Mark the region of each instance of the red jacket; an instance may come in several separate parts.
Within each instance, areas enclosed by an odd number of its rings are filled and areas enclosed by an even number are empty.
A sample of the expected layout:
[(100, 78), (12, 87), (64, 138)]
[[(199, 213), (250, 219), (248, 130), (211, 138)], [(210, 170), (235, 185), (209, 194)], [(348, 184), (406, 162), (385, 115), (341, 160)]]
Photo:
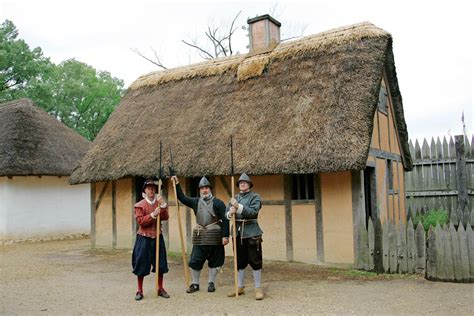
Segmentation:
[[(156, 220), (150, 215), (159, 205), (156, 200), (152, 205), (147, 202), (146, 199), (144, 199), (135, 204), (134, 208), (136, 221), (139, 225), (139, 228), (137, 232), (140, 235), (152, 238), (156, 238)], [(169, 219), (168, 207), (167, 205), (163, 208), (161, 208), (160, 220), (165, 221)]]

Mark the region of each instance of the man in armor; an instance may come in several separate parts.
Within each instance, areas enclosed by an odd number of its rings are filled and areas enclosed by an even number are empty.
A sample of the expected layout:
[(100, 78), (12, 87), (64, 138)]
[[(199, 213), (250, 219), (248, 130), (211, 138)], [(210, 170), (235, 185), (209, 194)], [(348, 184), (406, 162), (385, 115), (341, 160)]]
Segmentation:
[(209, 269), (208, 292), (215, 292), (215, 281), (219, 268), (224, 264), (225, 256), (224, 246), (228, 244), (229, 240), (229, 226), (228, 221), (225, 215), (226, 208), (224, 202), (212, 195), (212, 186), (206, 177), (202, 177), (199, 183), (199, 197), (187, 197), (181, 189), (177, 176), (172, 177), (176, 184), (177, 196), (180, 202), (193, 209), (196, 217), (196, 225), (193, 229), (192, 240), (193, 246), (189, 264), (192, 273), (192, 283), (186, 293), (193, 293), (199, 290), (199, 281), (201, 271), (206, 260), (207, 260)]
[[(237, 230), (236, 242), (238, 274), (238, 291), (239, 295), (245, 294), (244, 277), (245, 268), (250, 265), (253, 270), (253, 276), (255, 284), (255, 299), (262, 300), (264, 296), (261, 287), (262, 255), (262, 249), (261, 245), (263, 232), (259, 226), (258, 221), (258, 214), (261, 208), (261, 198), (258, 194), (250, 190), (253, 186), (251, 179), (246, 173), (243, 173), (237, 182), (237, 186), (240, 191), (235, 198), (232, 197), (226, 211), (226, 217), (230, 220), (232, 216), (236, 216), (236, 232)], [(235, 296), (235, 290), (227, 295), (231, 297)]]

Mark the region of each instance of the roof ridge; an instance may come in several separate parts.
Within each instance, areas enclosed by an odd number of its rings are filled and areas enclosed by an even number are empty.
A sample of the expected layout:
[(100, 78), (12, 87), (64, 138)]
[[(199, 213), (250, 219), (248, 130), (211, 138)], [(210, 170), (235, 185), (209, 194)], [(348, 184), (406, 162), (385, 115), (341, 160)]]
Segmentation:
[[(135, 90), (147, 86), (154, 86), (168, 82), (199, 77), (205, 77), (219, 75), (227, 71), (232, 70), (238, 73), (238, 70), (244, 62), (248, 64), (253, 59), (265, 59), (267, 64), (270, 59), (284, 59), (308, 51), (321, 49), (341, 44), (348, 41), (368, 37), (390, 36), (389, 33), (369, 22), (363, 22), (345, 26), (310, 35), (291, 41), (280, 43), (273, 49), (262, 53), (253, 55), (249, 54), (242, 54), (219, 58), (188, 65), (165, 70), (155, 71), (141, 76), (130, 85), (128, 89)], [(259, 66), (257, 72), (251, 75), (239, 76), (238, 80), (243, 80), (260, 75), (263, 71), (264, 67)]]

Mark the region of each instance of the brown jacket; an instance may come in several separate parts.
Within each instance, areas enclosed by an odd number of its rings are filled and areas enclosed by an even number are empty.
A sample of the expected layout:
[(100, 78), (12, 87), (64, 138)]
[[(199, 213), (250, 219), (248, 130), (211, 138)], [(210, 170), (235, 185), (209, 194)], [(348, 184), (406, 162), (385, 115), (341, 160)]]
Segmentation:
[[(140, 225), (137, 233), (143, 236), (152, 238), (156, 238), (156, 220), (150, 215), (159, 205), (157, 201), (152, 205), (147, 202), (146, 199), (144, 199), (135, 204), (134, 208), (136, 221)], [(167, 221), (169, 217), (168, 208), (167, 204), (165, 208), (161, 208), (160, 221)]]

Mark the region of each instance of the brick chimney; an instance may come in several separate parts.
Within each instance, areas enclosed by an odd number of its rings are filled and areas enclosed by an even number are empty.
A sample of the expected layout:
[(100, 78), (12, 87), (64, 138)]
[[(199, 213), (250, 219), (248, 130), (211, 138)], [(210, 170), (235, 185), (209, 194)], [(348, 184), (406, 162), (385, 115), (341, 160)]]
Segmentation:
[(247, 22), (249, 26), (249, 52), (252, 53), (264, 52), (273, 48), (280, 42), (280, 29), (281, 23), (267, 14), (248, 19)]

